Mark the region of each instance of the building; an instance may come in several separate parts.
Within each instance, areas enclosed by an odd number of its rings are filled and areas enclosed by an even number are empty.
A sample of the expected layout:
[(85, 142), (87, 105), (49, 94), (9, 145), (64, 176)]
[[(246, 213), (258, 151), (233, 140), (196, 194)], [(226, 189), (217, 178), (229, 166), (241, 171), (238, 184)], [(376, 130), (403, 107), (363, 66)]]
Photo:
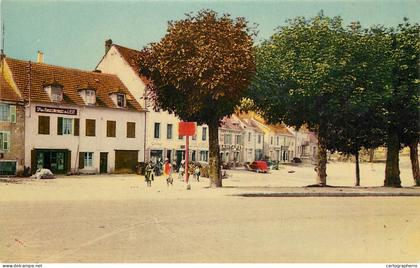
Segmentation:
[[(145, 78), (140, 76), (138, 72), (138, 58), (142, 52), (115, 44), (109, 39), (105, 43), (105, 54), (98, 64), (96, 68), (103, 73), (115, 74), (121, 80), (137, 101), (147, 108), (147, 112), (144, 116), (146, 121), (145, 138), (144, 142), (145, 152), (144, 159), (155, 161), (162, 160), (167, 157), (171, 162), (176, 161), (178, 165), (185, 156), (185, 138), (178, 137), (178, 124), (180, 120), (178, 117), (165, 111), (154, 109), (154, 104), (147, 99), (147, 87)], [(197, 127), (197, 135), (191, 139), (189, 145), (190, 151), (190, 159), (193, 161), (208, 161), (208, 127), (204, 125)]]
[[(23, 119), (17, 114), (16, 123), (24, 120), (24, 139), (19, 129), (19, 134), (10, 139), (12, 148), (14, 142), (24, 144), (24, 165), (31, 168), (32, 174), (38, 168), (47, 168), (58, 174), (75, 173), (80, 173), (132, 172), (138, 161), (144, 161), (144, 110), (120, 80), (114, 75), (49, 65), (42, 62), (42, 54), (38, 54), (39, 62), (35, 63), (5, 57), (2, 62), (3, 73), (8, 83), (17, 94), (25, 102)], [(21, 152), (22, 148), (16, 150)]]
[(240, 122), (236, 117), (232, 116), (233, 117), (226, 117), (221, 120), (221, 124), (219, 128), (219, 138), (220, 158), (222, 162), (232, 162), (236, 163), (245, 162), (244, 157), (244, 130)]
[(246, 115), (246, 117), (251, 118), (254, 123), (257, 127), (263, 131), (264, 135), (263, 143), (264, 145), (263, 150), (264, 154), (264, 158), (271, 160), (283, 162), (287, 162), (292, 160), (295, 155), (295, 151), (294, 148), (295, 144), (295, 140), (294, 136), (287, 128), (284, 124), (280, 124), (272, 125), (266, 123), (265, 120), (255, 113), (251, 112)]
[(20, 175), (24, 172), (25, 145), (24, 141), (25, 119), (25, 109), (22, 96), (18, 90), (13, 85), (10, 77), (5, 77), (4, 72), (3, 59), (1, 59), (0, 88), (0, 175)]
[(233, 117), (238, 119), (241, 126), (243, 130), (243, 144), (244, 148), (243, 153), (243, 162), (252, 162), (256, 160), (261, 160), (264, 156), (263, 152), (264, 146), (264, 131), (259, 127), (257, 122), (253, 118), (247, 114), (241, 113), (243, 114), (234, 114)]

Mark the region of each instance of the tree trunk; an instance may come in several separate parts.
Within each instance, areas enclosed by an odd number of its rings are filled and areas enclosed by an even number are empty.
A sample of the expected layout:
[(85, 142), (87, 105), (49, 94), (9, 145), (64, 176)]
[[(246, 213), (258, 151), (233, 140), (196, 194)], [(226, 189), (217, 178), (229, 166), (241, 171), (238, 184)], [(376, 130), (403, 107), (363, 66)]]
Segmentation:
[(356, 181), (355, 186), (360, 186), (360, 175), (359, 158), (359, 152), (357, 152), (355, 153), (356, 175)]
[(375, 149), (369, 149), (369, 162), (372, 163), (374, 159), (374, 153)]
[(208, 123), (209, 131), (209, 169), (210, 183), (210, 187), (222, 187), (222, 182), (220, 162), (219, 146), (218, 127), (218, 121), (216, 121), (209, 124)]
[(414, 142), (409, 144), (410, 152), (410, 157), (412, 168), (413, 177), (416, 186), (420, 186), (420, 173), (419, 168), (418, 149), (418, 141)]
[(399, 166), (399, 155), (400, 145), (398, 136), (396, 132), (391, 132), (388, 134), (387, 149), (387, 156), (386, 163), (385, 174), (384, 187), (401, 187), (400, 175)]
[(326, 142), (324, 137), (322, 137), (319, 133), (318, 138), (318, 149), (317, 170), (317, 184), (320, 186), (326, 186), (326, 178), (327, 176), (326, 171), (327, 155)]

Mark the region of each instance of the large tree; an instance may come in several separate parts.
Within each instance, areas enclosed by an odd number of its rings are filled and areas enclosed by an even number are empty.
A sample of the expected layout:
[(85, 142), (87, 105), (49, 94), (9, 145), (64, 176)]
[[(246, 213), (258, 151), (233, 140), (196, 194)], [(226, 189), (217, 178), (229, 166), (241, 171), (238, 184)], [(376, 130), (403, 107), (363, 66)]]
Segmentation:
[(420, 33), (420, 28), (418, 24), (412, 24), (405, 18), (403, 23), (399, 24), (397, 28), (390, 31), (390, 35), (392, 38), (391, 50), (392, 54), (390, 56), (393, 62), (392, 79), (392, 89), (386, 101), (387, 107), (388, 128), (387, 143), (387, 155), (384, 186), (401, 187), (399, 165), (399, 152), (402, 146), (410, 146), (410, 154), (413, 170), (414, 179), (417, 185), (420, 185), (420, 179), (417, 148), (419, 137), (419, 86), (420, 82), (419, 77)]
[(187, 14), (185, 19), (169, 22), (167, 33), (160, 41), (145, 49), (141, 61), (140, 72), (152, 81), (149, 86), (157, 107), (172, 112), (184, 121), (193, 121), (199, 124), (207, 124), (209, 128), (209, 151), (210, 177), (211, 187), (222, 187), (220, 168), (218, 137), (218, 129), (220, 121), (224, 116), (231, 115), (245, 93), (255, 72), (255, 63), (253, 51), (253, 40), (255, 33), (248, 25), (247, 21), (243, 18), (232, 19), (229, 15), (225, 14), (220, 16), (215, 12), (210, 10), (203, 10), (195, 14)]
[(347, 31), (345, 49), (347, 56), (343, 61), (345, 65), (345, 70), (342, 77), (343, 85), (342, 95), (338, 97), (341, 104), (341, 109), (332, 117), (335, 121), (327, 134), (327, 148), (333, 151), (338, 151), (347, 155), (354, 155), (356, 162), (356, 186), (360, 185), (359, 151), (363, 148), (366, 149), (372, 149), (384, 144), (384, 138), (386, 135), (386, 118), (384, 114), (385, 109), (384, 102), (384, 97), (389, 90), (390, 76), (392, 64), (390, 58), (383, 55), (389, 55), (389, 49), (390, 39), (387, 35), (385, 29), (376, 27), (368, 30), (363, 30), (358, 22), (350, 24)]
[(253, 100), (258, 112), (262, 114), (269, 123), (276, 123), (283, 122), (292, 126), (299, 127), (305, 124), (312, 130), (316, 132), (318, 137), (317, 184), (321, 186), (326, 186), (327, 141), (329, 130), (335, 122), (334, 117), (342, 108), (340, 101), (342, 97), (345, 83), (343, 79), (348, 56), (345, 49), (346, 45), (345, 30), (342, 26), (342, 21), (340, 17), (329, 18), (321, 14), (311, 19), (300, 17), (288, 21), (287, 25), (282, 27), (268, 40), (264, 42), (256, 50), (257, 74), (248, 93)]

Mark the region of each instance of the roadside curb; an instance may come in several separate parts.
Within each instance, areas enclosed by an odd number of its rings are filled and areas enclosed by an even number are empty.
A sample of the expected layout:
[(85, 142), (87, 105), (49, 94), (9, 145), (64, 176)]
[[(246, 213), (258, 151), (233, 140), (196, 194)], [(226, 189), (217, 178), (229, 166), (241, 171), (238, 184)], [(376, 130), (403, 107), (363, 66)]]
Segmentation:
[(402, 192), (396, 193), (376, 192), (354, 193), (341, 193), (331, 192), (327, 193), (313, 192), (311, 193), (246, 193), (234, 194), (234, 196), (249, 197), (420, 197), (420, 193), (412, 193)]

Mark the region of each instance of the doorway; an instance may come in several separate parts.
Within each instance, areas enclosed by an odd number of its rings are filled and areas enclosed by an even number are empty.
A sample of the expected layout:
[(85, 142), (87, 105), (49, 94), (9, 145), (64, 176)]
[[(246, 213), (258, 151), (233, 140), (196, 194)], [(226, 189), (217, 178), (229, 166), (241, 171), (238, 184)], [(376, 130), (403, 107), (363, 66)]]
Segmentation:
[(108, 167), (108, 152), (100, 152), (100, 173), (107, 173)]

